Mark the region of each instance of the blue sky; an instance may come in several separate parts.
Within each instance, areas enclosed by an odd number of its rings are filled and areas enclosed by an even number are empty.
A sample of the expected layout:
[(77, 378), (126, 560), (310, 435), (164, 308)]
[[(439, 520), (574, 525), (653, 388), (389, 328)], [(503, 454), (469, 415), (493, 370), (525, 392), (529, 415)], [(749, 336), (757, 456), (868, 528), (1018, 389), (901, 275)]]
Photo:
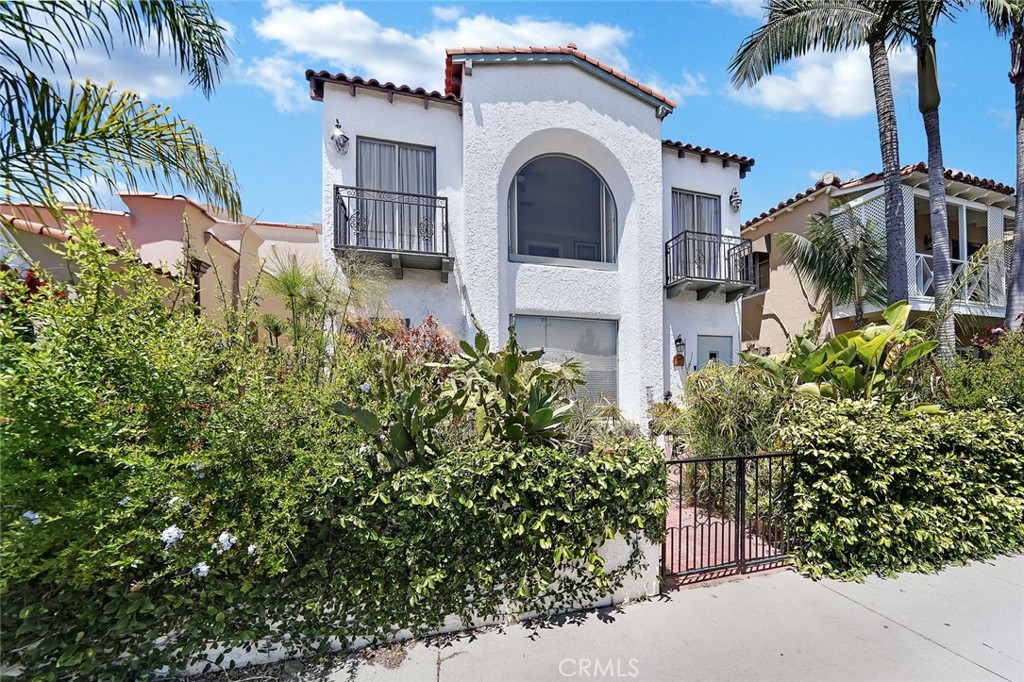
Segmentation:
[[(320, 105), (310, 101), (303, 74), (306, 67), (441, 89), (446, 46), (577, 43), (581, 49), (682, 102), (664, 122), (663, 136), (754, 157), (758, 163), (742, 185), (745, 219), (811, 185), (823, 173), (831, 170), (844, 179), (877, 170), (880, 162), (866, 53), (813, 55), (788, 65), (753, 91), (736, 92), (730, 86), (726, 67), (741, 40), (760, 23), (758, 4), (737, 0), (677, 2), (496, 2), (474, 3), (338, 2), (310, 3), (276, 0), (269, 2), (214, 2), (215, 12), (230, 26), (235, 57), (222, 83), (209, 100), (191, 90), (166, 59), (120, 51), (110, 60), (86, 53), (74, 72), (142, 90), (149, 99), (170, 103), (178, 114), (195, 122), (232, 165), (240, 181), (244, 212), (270, 220), (305, 222), (320, 220)], [(1006, 39), (992, 33), (978, 7), (970, 7), (954, 22), (942, 22), (937, 31), (943, 142), (946, 166), (1012, 184), (1014, 179), (1013, 90), (1007, 79), (1009, 51)], [(905, 51), (891, 57), (903, 164), (926, 159), (925, 138), (917, 109), (913, 54)]]

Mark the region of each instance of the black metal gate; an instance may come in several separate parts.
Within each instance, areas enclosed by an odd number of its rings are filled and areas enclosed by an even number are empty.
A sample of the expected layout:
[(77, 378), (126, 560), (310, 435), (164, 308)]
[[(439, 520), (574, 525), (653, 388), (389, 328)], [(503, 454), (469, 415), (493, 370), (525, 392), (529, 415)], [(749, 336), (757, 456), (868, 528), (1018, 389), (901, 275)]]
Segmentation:
[(686, 577), (695, 580), (787, 564), (792, 539), (789, 532), (790, 496), (794, 463), (792, 453), (766, 454), (725, 457), (697, 457), (667, 461), (670, 504), (667, 520), (667, 535), (662, 549), (661, 572), (664, 577)]

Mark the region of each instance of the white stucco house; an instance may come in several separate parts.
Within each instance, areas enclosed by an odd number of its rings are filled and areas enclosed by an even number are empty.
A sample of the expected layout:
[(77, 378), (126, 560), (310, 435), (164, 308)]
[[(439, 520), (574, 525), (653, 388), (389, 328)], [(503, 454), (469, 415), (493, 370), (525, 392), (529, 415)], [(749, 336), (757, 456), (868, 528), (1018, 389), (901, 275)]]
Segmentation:
[(511, 325), (525, 347), (544, 347), (554, 357), (574, 356), (583, 362), (590, 396), (614, 401), (628, 418), (644, 420), (649, 402), (680, 390), (686, 372), (712, 358), (732, 362), (740, 348), (740, 298), (753, 289), (751, 242), (740, 237), (740, 181), (755, 163), (751, 158), (662, 139), (662, 121), (676, 106), (671, 100), (569, 45), (555, 48), (471, 48), (447, 50), (445, 93), (311, 70), (306, 72), (312, 98), (322, 103), (324, 259), (355, 248), (392, 266), (395, 277), (388, 302), (414, 325), (430, 314), (465, 337), (473, 336), (473, 317), (497, 344), (505, 341)]

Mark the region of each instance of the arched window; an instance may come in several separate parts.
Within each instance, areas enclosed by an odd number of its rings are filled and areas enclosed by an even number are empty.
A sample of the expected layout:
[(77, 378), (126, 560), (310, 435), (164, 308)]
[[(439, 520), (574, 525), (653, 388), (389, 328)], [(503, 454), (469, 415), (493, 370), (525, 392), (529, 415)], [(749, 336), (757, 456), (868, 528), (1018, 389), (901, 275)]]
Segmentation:
[(617, 224), (616, 209), (613, 197), (605, 182), (594, 170), (577, 159), (559, 155), (546, 155), (535, 159), (523, 166), (514, 176), (509, 199), (510, 235), (510, 259), (551, 258), (610, 263), (614, 263), (616, 258)]

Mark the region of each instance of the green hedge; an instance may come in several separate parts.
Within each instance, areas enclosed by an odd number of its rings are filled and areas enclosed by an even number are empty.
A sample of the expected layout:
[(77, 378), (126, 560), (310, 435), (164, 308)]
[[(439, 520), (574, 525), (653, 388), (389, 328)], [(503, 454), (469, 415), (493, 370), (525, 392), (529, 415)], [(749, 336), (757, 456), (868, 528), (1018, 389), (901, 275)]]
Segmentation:
[(933, 415), (908, 415), (899, 409), (865, 401), (812, 401), (786, 415), (782, 436), (799, 458), (792, 492), (794, 535), (798, 543), (797, 564), (814, 577), (857, 578), (870, 573), (932, 570), (948, 564), (1022, 550), (1024, 541), (1024, 412), (998, 408)]
[[(401, 384), (431, 399), (441, 388), (438, 367), (384, 342), (323, 338), (320, 323), (303, 330), (303, 341), (291, 348), (270, 348), (252, 339), (244, 313), (220, 323), (197, 317), (189, 307), (190, 291), (158, 283), (151, 271), (131, 259), (112, 256), (86, 231), (66, 246), (79, 274), (73, 292), (52, 285), (30, 295), (10, 273), (0, 273), (0, 539), (3, 663), (20, 666), (23, 679), (144, 679), (162, 667), (172, 672), (200, 661), (209, 644), (241, 648), (263, 638), (297, 652), (326, 646), (327, 639), (383, 638), (404, 627), (418, 633), (438, 629), (449, 614), (468, 620), (503, 613), (544, 611), (605, 596), (641, 565), (640, 538), (658, 541), (664, 533), (665, 475), (662, 453), (648, 441), (603, 437), (584, 455), (575, 444), (480, 442), (470, 420), (442, 422), (432, 435), (438, 449), (408, 465), (389, 464), (381, 438), (371, 439), (349, 418), (330, 409), (337, 403), (364, 405), (392, 421), (407, 406), (388, 393), (380, 368), (397, 351), (411, 358)], [(616, 534), (632, 541), (634, 552), (625, 567), (606, 571), (596, 550)]]

